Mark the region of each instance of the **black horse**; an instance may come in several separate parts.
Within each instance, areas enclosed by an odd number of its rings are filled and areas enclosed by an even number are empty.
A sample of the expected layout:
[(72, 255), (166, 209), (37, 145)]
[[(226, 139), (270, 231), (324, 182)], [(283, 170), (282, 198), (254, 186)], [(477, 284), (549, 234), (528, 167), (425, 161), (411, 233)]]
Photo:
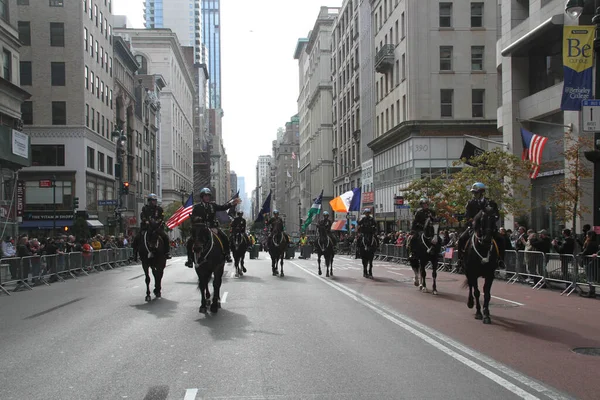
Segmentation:
[(249, 246), (246, 238), (242, 233), (238, 231), (233, 234), (230, 239), (231, 243), (231, 248), (234, 260), (234, 264), (236, 269), (236, 273), (235, 276), (238, 277), (243, 276), (247, 271), (244, 265), (244, 261), (247, 250)]
[(145, 300), (147, 302), (151, 301), (150, 290), (150, 280), (149, 269), (152, 269), (152, 273), (154, 277), (155, 287), (153, 292), (156, 298), (161, 298), (161, 283), (166, 265), (166, 259), (164, 251), (164, 244), (162, 238), (157, 234), (157, 230), (162, 228), (156, 222), (152, 221), (148, 229), (143, 233), (142, 238), (138, 246), (138, 251), (144, 272), (145, 276), (145, 281), (147, 290)]
[[(211, 313), (217, 313), (219, 308), (221, 308), (220, 295), (220, 291), (224, 271), (225, 259), (223, 252), (223, 244), (216, 232), (213, 232), (206, 224), (201, 223), (193, 225), (196, 232), (194, 246), (194, 260), (195, 270), (198, 277), (198, 288), (201, 293), (201, 304), (199, 310), (200, 313), (206, 313), (209, 305)], [(208, 287), (210, 280), (213, 275), (213, 291), (212, 302), (210, 299), (210, 293)]]
[(372, 274), (374, 255), (377, 250), (378, 246), (377, 241), (373, 233), (363, 233), (357, 243), (357, 247), (359, 248), (360, 256), (362, 261), (363, 269), (363, 277), (373, 279), (373, 274)]
[(423, 232), (417, 234), (417, 238), (411, 242), (411, 249), (412, 256), (410, 260), (410, 264), (414, 274), (414, 285), (419, 287), (419, 290), (425, 293), (427, 292), (426, 279), (426, 268), (430, 263), (432, 268), (432, 294), (438, 294), (436, 282), (437, 276), (438, 260), (441, 249), (441, 241), (438, 234), (439, 224), (429, 216), (426, 221)]
[[(268, 251), (270, 255), (272, 262), (272, 272), (273, 276), (277, 276), (284, 277), (283, 262), (286, 250), (289, 244), (289, 238), (285, 233), (281, 232), (274, 232), (268, 244)], [(281, 273), (278, 272), (278, 262), (280, 262), (281, 268)]]
[[(465, 248), (465, 272), (466, 278), (463, 288), (468, 286), (469, 292), (467, 304), (468, 308), (472, 309), (474, 305), (474, 298), (476, 307), (475, 319), (482, 320), (484, 324), (491, 324), (491, 319), (489, 309), (489, 305), (491, 297), (491, 290), (499, 257), (499, 244), (494, 239), (493, 235), (498, 215), (497, 206), (490, 206), (478, 213), (474, 220), (474, 226), (477, 227), (470, 236)], [(478, 278), (483, 276), (484, 280), (483, 290), (484, 294), (483, 315), (482, 315), (480, 303), (480, 292), (478, 286)]]
[(314, 242), (314, 247), (316, 251), (317, 255), (318, 267), (318, 274), (322, 276), (321, 263), (321, 256), (325, 256), (324, 257), (326, 268), (326, 277), (333, 277), (334, 244), (324, 227), (319, 227), (319, 234), (318, 238)]

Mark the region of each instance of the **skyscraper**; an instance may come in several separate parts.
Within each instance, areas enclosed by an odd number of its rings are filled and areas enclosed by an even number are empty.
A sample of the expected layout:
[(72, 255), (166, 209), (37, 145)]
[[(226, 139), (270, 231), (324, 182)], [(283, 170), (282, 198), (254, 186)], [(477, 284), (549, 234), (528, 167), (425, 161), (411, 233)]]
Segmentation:
[(221, 59), (220, 14), (220, 0), (202, 0), (202, 42), (207, 50), (208, 60), (207, 60), (209, 75), (209, 102), (208, 107), (214, 109), (221, 109)]
[(144, 13), (145, 26), (147, 29), (160, 28), (170, 28), (177, 36), (181, 45), (194, 47), (195, 63), (202, 63), (202, 48), (200, 10), (200, 0), (145, 0)]

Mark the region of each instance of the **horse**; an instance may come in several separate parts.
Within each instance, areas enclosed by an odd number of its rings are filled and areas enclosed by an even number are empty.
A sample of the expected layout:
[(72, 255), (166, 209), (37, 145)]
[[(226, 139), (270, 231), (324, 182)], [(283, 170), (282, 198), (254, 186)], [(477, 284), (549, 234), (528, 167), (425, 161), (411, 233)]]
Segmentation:
[(324, 257), (326, 268), (326, 277), (333, 277), (334, 244), (326, 231), (324, 227), (319, 227), (319, 236), (314, 242), (314, 247), (317, 254), (318, 268), (318, 274), (322, 276), (321, 263), (321, 256), (325, 256)]
[[(289, 243), (289, 239), (285, 233), (281, 232), (274, 232), (270, 240), (268, 247), (268, 251), (270, 255), (272, 262), (272, 272), (273, 276), (277, 276), (284, 277), (283, 263), (285, 252), (287, 248)], [(281, 269), (281, 273), (278, 273), (278, 261), (280, 261)]]
[[(411, 251), (414, 256), (410, 263), (414, 273), (414, 285), (419, 287), (420, 291), (427, 293), (426, 278), (427, 274), (426, 271), (427, 265), (431, 264), (432, 268), (432, 295), (438, 295), (436, 281), (437, 277), (438, 259), (441, 249), (441, 241), (438, 235), (439, 224), (430, 217), (426, 221), (423, 232), (419, 233), (416, 239), (411, 240)], [(414, 249), (412, 244), (416, 244)]]
[[(222, 283), (222, 278), (224, 273), (225, 259), (223, 252), (224, 245), (218, 235), (204, 223), (194, 224), (194, 228), (196, 232), (194, 246), (194, 260), (195, 270), (198, 277), (198, 289), (201, 293), (201, 304), (199, 310), (200, 313), (206, 313), (209, 306), (211, 313), (217, 313), (221, 307), (220, 296), (220, 290)], [(212, 300), (211, 302), (208, 286), (212, 275), (214, 275)]]
[(150, 280), (149, 269), (152, 269), (152, 273), (154, 277), (155, 287), (153, 292), (156, 298), (161, 298), (161, 283), (167, 261), (164, 250), (164, 244), (162, 238), (157, 234), (157, 230), (162, 227), (153, 220), (148, 229), (143, 232), (141, 240), (138, 246), (138, 251), (139, 255), (145, 275), (146, 291), (145, 302), (151, 301), (150, 290)]
[(238, 231), (231, 236), (231, 248), (234, 260), (236, 271), (235, 277), (243, 276), (247, 271), (244, 264), (245, 255), (249, 246), (247, 240), (242, 232)]
[[(497, 242), (492, 238), (498, 215), (497, 207), (489, 206), (484, 210), (479, 211), (474, 220), (474, 225), (479, 220), (479, 229), (473, 231), (466, 244), (465, 251), (465, 272), (466, 278), (463, 286), (465, 289), (468, 285), (469, 291), (467, 305), (469, 309), (473, 309), (475, 299), (476, 310), (475, 319), (482, 320), (484, 324), (491, 324), (491, 319), (489, 309), (489, 304), (491, 297), (491, 290), (500, 253)], [(481, 311), (480, 298), (480, 292), (478, 286), (478, 278), (483, 276), (484, 280), (483, 290), (484, 294), (483, 315)]]
[(372, 273), (374, 256), (377, 249), (377, 241), (373, 233), (363, 233), (361, 237), (357, 243), (357, 246), (360, 250), (360, 254), (363, 266), (363, 277), (373, 279)]

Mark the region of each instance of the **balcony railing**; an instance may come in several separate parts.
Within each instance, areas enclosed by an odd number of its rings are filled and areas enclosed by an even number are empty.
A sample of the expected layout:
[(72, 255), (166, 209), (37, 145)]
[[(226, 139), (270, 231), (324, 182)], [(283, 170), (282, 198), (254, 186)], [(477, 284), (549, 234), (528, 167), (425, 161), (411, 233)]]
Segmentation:
[(395, 59), (395, 53), (394, 55), (395, 46), (391, 44), (386, 44), (380, 49), (376, 55), (375, 60), (375, 67), (376, 71), (380, 73), (384, 73), (390, 70), (393, 66)]

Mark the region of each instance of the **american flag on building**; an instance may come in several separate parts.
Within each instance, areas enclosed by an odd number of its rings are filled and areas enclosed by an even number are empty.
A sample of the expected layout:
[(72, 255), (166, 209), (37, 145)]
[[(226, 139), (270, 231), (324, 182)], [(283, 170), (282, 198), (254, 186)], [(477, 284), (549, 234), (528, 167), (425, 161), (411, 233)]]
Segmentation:
[(190, 217), (192, 211), (194, 206), (193, 199), (193, 194), (191, 194), (186, 203), (175, 212), (169, 219), (166, 224), (169, 229), (173, 229), (181, 224)]
[(530, 175), (530, 179), (535, 179), (539, 174), (542, 158), (544, 148), (548, 140), (548, 138), (533, 133), (521, 127), (521, 132), (523, 147), (522, 160), (529, 160), (532, 164), (532, 171)]

